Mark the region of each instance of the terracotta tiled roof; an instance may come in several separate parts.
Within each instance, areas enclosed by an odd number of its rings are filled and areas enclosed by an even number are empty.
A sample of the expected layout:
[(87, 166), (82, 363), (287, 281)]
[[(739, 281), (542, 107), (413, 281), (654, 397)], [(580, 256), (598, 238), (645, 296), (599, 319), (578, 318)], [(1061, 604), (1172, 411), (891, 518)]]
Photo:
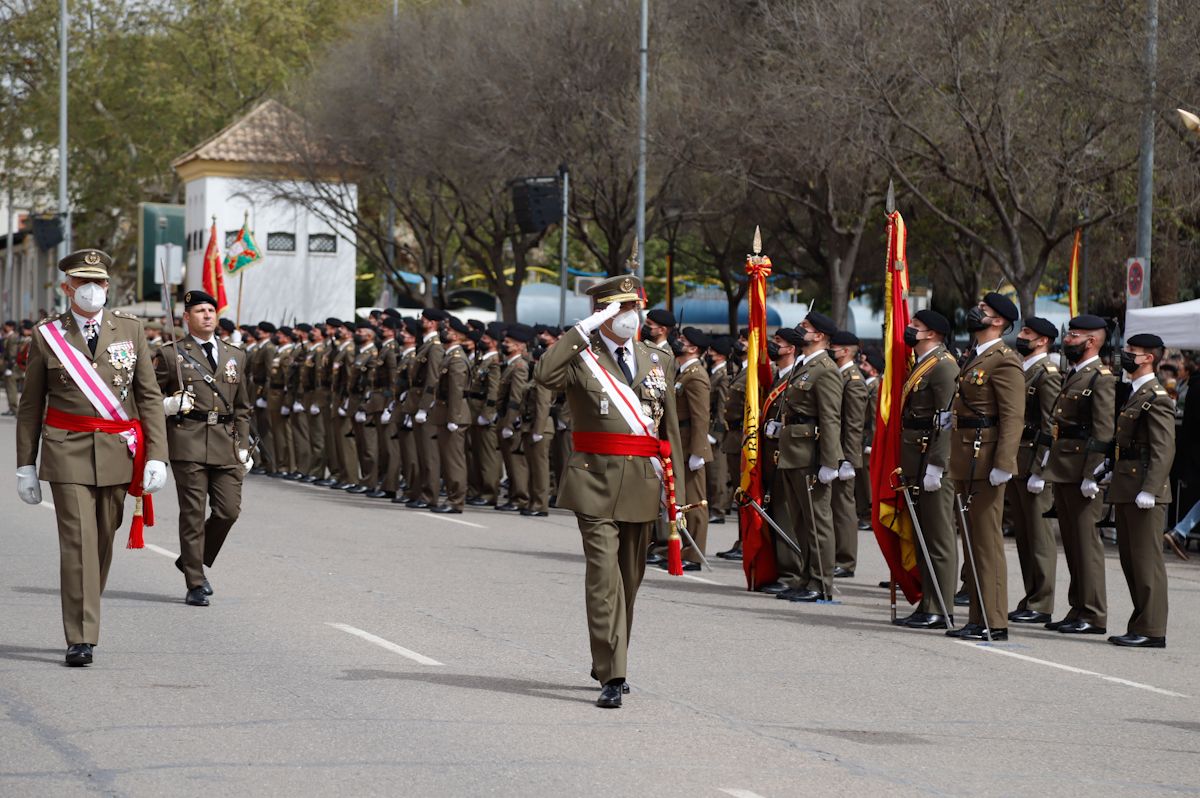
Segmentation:
[(300, 161), (300, 156), (291, 145), (302, 125), (300, 116), (273, 99), (268, 99), (206, 141), (172, 162), (173, 169), (194, 160), (220, 161), (267, 164), (285, 164)]

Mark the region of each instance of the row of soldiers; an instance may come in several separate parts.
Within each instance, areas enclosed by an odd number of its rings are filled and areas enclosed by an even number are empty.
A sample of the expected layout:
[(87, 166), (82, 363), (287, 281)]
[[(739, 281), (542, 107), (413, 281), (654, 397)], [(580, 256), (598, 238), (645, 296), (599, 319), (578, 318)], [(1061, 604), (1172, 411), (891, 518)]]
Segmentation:
[(15, 416), (20, 393), (23, 389), (25, 374), (34, 327), (32, 320), (7, 320), (3, 324), (0, 334), (0, 375), (2, 379), (7, 406), (1, 415)]

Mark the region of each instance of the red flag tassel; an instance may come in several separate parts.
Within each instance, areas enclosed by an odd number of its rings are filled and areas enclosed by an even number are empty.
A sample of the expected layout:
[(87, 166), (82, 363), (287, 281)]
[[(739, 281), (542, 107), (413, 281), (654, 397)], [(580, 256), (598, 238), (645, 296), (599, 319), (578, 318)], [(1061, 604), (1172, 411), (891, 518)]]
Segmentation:
[(144, 548), (143, 524), (143, 497), (137, 497), (135, 501), (135, 506), (129, 538), (127, 544), (127, 549), (140, 549)]
[(679, 576), (683, 575), (682, 550), (682, 540), (677, 529), (678, 521), (671, 522), (670, 532), (668, 540), (668, 572), (670, 575)]

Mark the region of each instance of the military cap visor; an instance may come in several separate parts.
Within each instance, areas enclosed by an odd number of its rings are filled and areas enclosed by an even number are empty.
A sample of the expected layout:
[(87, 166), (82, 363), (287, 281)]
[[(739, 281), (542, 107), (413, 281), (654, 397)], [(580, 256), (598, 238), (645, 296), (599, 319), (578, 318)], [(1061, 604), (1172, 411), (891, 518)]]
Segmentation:
[(928, 309), (923, 309), (915, 314), (913, 318), (921, 323), (930, 330), (944, 336), (949, 336), (951, 329), (949, 321), (941, 314), (936, 311)]
[(641, 301), (643, 297), (642, 283), (636, 276), (628, 274), (609, 278), (590, 287), (586, 292), (592, 299), (595, 304), (623, 303), (630, 301)]
[(990, 292), (983, 297), (983, 302), (991, 308), (1004, 319), (1011, 323), (1017, 321), (1020, 315), (1016, 305), (1008, 298), (996, 292)]
[(98, 249), (83, 249), (71, 253), (59, 261), (59, 267), (67, 276), (86, 279), (109, 279), (109, 269), (112, 264), (111, 256)]
[(831, 336), (838, 331), (837, 325), (827, 316), (816, 311), (812, 311), (806, 315), (806, 320), (816, 331)]
[(1126, 341), (1126, 345), (1147, 349), (1156, 349), (1164, 347), (1164, 343), (1160, 336), (1149, 333), (1140, 333), (1129, 337)]
[(1103, 330), (1107, 328), (1105, 321), (1099, 316), (1088, 314), (1084, 314), (1071, 319), (1068, 324), (1069, 329), (1084, 330), (1090, 331), (1095, 330)]
[(830, 344), (836, 346), (858, 346), (860, 342), (857, 336), (848, 331), (839, 330), (830, 337)]
[(1052, 343), (1057, 337), (1058, 331), (1054, 324), (1045, 318), (1035, 317), (1026, 318), (1023, 323), (1024, 327), (1028, 328), (1038, 335), (1048, 337)]

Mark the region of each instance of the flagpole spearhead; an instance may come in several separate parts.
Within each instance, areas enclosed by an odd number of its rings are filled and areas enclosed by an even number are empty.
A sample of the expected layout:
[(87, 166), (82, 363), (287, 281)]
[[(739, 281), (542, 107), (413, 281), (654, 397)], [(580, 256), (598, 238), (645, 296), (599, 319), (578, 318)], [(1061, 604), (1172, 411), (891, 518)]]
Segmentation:
[(756, 225), (753, 238), (752, 247), (752, 253), (756, 256), (761, 255), (762, 249), (762, 244), (760, 226)]
[(628, 271), (632, 273), (638, 271), (639, 261), (639, 252), (637, 239), (635, 238), (632, 245), (631, 254), (626, 264)]
[(885, 210), (889, 215), (895, 212), (896, 208), (895, 199), (894, 183), (890, 178), (889, 181), (885, 201)]

